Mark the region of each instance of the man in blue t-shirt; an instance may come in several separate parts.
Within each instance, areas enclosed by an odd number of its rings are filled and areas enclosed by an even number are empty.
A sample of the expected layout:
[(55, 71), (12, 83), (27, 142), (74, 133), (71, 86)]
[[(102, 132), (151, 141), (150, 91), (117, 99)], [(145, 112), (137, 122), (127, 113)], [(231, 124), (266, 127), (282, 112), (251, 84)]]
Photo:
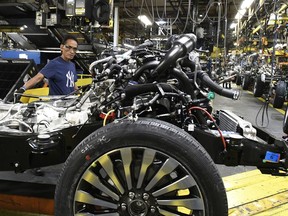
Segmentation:
[(60, 46), (61, 52), (61, 56), (57, 57), (49, 62), (32, 78), (25, 83), (17, 92), (19, 94), (23, 93), (26, 90), (31, 88), (41, 81), (45, 78), (49, 79), (48, 80), (49, 90), (49, 95), (66, 95), (78, 89), (75, 83), (77, 80), (77, 74), (75, 64), (71, 61), (74, 57), (76, 53), (78, 46), (78, 42), (76, 38), (71, 35), (66, 35), (63, 40)]

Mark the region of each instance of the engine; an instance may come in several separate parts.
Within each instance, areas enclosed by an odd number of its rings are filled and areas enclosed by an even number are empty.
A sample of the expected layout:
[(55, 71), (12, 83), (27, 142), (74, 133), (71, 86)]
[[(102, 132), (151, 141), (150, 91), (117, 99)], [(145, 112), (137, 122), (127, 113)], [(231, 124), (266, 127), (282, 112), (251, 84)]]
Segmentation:
[(77, 109), (76, 110), (76, 106), (70, 106), (75, 103), (76, 99), (60, 100), (56, 100), (52, 102), (36, 102), (28, 104), (8, 104), (4, 103), (0, 104), (0, 131), (18, 132), (33, 133), (42, 133), (56, 131), (68, 127), (80, 125), (87, 121), (90, 110), (89, 102), (87, 102)]

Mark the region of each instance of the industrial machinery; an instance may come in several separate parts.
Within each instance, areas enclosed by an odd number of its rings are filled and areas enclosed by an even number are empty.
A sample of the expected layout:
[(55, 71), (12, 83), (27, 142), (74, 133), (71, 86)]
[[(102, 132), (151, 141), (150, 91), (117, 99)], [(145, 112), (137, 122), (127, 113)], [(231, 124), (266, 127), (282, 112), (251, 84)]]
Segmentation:
[(93, 82), (85, 88), (80, 96), (39, 97), (39, 101), (27, 104), (2, 103), (0, 108), (1, 148), (5, 149), (0, 169), (20, 171), (38, 166), (50, 165), (65, 162), (55, 193), (55, 215), (99, 215), (103, 214), (118, 215), (179, 215), (183, 214), (192, 215), (227, 215), (227, 201), (223, 183), (214, 163), (230, 166), (245, 165), (257, 166), (263, 174), (286, 175), (288, 166), (287, 162), (288, 152), (286, 140), (278, 140), (228, 110), (213, 110), (209, 102), (213, 99), (214, 93), (236, 100), (240, 92), (223, 88), (212, 81), (207, 73), (202, 71), (195, 48), (196, 38), (192, 33), (176, 36), (168, 50), (153, 50), (153, 43), (148, 41), (138, 47), (118, 55), (104, 56), (90, 65)]

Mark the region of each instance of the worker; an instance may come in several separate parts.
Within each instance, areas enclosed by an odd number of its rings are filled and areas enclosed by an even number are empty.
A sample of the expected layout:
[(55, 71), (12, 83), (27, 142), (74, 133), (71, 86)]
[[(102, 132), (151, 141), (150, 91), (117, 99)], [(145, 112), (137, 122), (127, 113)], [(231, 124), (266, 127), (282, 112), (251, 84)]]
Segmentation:
[(48, 81), (49, 89), (49, 95), (66, 95), (71, 93), (78, 89), (75, 83), (77, 80), (77, 74), (75, 64), (71, 61), (74, 57), (77, 51), (78, 47), (78, 41), (74, 36), (70, 35), (66, 35), (63, 39), (60, 47), (61, 51), (61, 55), (51, 60), (33, 77), (24, 84), (21, 88), (16, 91), (15, 97), (17, 98), (16, 101), (19, 101), (21, 95), (28, 89), (32, 88), (38, 83), (44, 80), (45, 77)]

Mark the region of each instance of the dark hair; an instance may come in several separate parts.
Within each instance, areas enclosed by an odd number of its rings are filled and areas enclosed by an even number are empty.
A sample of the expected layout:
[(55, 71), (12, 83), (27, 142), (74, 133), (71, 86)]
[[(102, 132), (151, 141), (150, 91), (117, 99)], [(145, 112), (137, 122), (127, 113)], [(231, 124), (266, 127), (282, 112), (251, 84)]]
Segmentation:
[(65, 45), (67, 41), (68, 40), (70, 39), (76, 41), (78, 45), (78, 41), (76, 37), (72, 35), (66, 35), (63, 37), (62, 44)]

